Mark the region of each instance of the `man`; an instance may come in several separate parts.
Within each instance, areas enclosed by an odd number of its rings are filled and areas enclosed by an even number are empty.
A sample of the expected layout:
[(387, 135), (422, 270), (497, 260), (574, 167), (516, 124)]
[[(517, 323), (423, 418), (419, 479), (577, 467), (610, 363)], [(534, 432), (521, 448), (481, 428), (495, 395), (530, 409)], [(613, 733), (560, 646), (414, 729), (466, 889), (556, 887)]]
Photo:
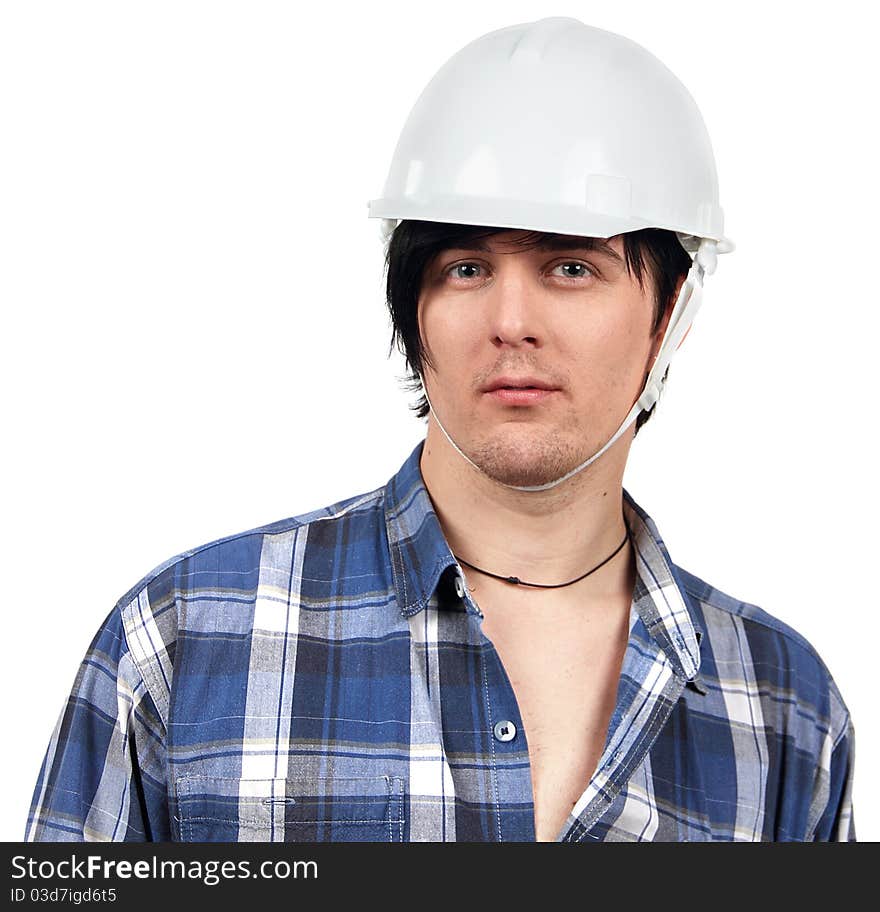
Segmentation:
[[(802, 636), (758, 607), (735, 600), (673, 563), (654, 522), (621, 486), (630, 445), (658, 399), (672, 355), (686, 334), (717, 253), (733, 249), (723, 234), (711, 150), (696, 106), (673, 75), (637, 44), (563, 17), (491, 32), (455, 55), (423, 92), (402, 134), (383, 197), (369, 211), (389, 228), (388, 299), (396, 336), (423, 396), (418, 414), (429, 417), (427, 434), (385, 486), (319, 510), (217, 540), (167, 560), (122, 596), (97, 633), (54, 731), (36, 787), (25, 839), (233, 841), (765, 841), (852, 840), (853, 723), (822, 659)], [(585, 113), (570, 86), (598, 86)]]

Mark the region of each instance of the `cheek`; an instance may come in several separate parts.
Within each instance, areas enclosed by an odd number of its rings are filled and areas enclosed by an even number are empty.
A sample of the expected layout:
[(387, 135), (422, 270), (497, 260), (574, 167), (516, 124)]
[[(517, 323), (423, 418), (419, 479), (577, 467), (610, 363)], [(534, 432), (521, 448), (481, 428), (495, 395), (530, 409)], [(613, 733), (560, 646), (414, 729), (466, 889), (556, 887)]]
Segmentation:
[(612, 320), (594, 322), (568, 337), (565, 344), (578, 373), (583, 390), (592, 390), (597, 394), (619, 389), (628, 391), (641, 378), (649, 346), (647, 328), (635, 321), (624, 323)]
[(479, 346), (478, 339), (478, 329), (469, 323), (466, 313), (458, 313), (452, 308), (443, 306), (437, 301), (419, 307), (419, 324), (423, 340), (430, 349), (437, 371), (456, 370), (473, 363), (475, 354)]

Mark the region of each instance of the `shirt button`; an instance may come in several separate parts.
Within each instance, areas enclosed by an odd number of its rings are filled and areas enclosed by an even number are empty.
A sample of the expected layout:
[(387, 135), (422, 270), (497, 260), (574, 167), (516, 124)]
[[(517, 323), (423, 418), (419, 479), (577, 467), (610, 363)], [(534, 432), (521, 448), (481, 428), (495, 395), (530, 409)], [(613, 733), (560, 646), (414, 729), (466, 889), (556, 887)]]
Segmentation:
[(455, 580), (455, 591), (458, 598), (463, 599), (465, 595), (465, 589), (463, 581), (460, 575), (456, 575)]
[(494, 725), (494, 734), (497, 740), (504, 742), (512, 740), (516, 734), (516, 727), (512, 721), (508, 720), (501, 720)]

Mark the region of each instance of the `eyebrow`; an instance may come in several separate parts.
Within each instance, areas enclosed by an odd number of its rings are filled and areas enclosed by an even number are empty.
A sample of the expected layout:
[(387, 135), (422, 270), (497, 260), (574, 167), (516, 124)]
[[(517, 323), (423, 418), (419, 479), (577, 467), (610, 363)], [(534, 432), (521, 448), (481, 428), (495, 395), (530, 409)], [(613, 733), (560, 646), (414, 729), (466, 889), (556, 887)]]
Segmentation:
[[(558, 237), (544, 240), (536, 245), (529, 245), (527, 249), (536, 249), (543, 252), (578, 251), (588, 251), (604, 255), (615, 262), (622, 265), (623, 259), (605, 239), (588, 237)], [(470, 251), (488, 252), (489, 248), (485, 241), (478, 239), (449, 248)]]

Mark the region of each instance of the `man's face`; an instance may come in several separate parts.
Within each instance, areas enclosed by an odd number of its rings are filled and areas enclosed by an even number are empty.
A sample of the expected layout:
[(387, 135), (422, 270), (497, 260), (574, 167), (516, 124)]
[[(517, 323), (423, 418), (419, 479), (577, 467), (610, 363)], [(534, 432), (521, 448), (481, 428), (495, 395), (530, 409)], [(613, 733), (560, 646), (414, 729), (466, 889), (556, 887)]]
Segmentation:
[[(446, 249), (425, 269), (418, 310), (421, 332), (437, 371), (425, 367), (424, 381), (431, 401), (445, 427), (461, 449), (490, 476), (510, 485), (538, 485), (554, 480), (586, 460), (612, 436), (637, 397), (660, 342), (666, 319), (653, 336), (653, 281), (645, 274), (645, 291), (625, 269), (622, 236), (605, 241), (611, 251), (518, 249), (509, 242), (523, 232), (514, 229), (480, 242), (485, 249)], [(501, 377), (537, 377), (556, 389), (542, 394), (487, 392), (485, 387)], [(632, 440), (633, 424), (622, 437), (626, 446)]]

